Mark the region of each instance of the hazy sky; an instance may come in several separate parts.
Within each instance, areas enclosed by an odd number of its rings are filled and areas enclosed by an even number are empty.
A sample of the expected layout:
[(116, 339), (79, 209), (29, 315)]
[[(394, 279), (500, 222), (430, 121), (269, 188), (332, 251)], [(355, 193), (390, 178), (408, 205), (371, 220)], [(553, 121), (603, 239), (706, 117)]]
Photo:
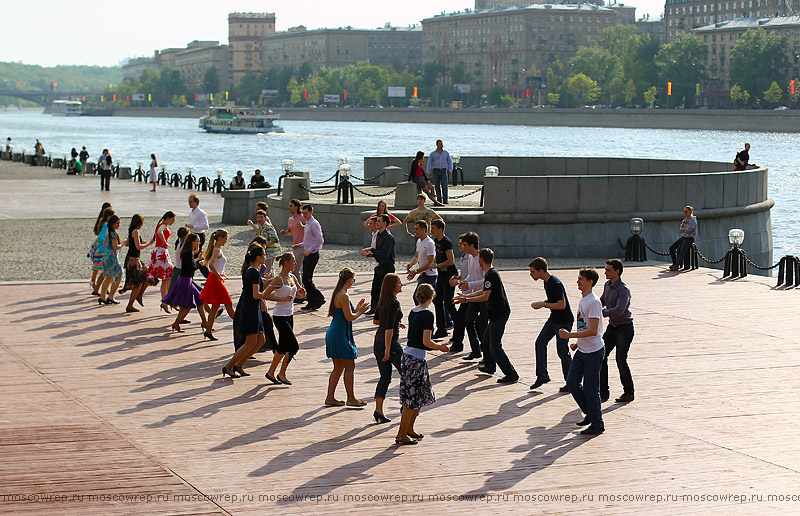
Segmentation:
[[(367, 0), (310, 1), (234, 0), (226, 2), (171, 0), (133, 0), (113, 1), (85, 0), (78, 2), (59, 0), (30, 0), (13, 2), (4, 9), (4, 21), (0, 36), (0, 61), (19, 61), (46, 66), (61, 64), (82, 64), (115, 65), (127, 57), (150, 56), (155, 49), (184, 46), (192, 40), (217, 40), (227, 44), (227, 16), (230, 11), (249, 12), (275, 12), (278, 31), (302, 24), (309, 28), (351, 26), (361, 28), (376, 28), (388, 22), (397, 26), (406, 26), (444, 11), (451, 12), (475, 6), (472, 0), (405, 0), (398, 2)], [(623, 3), (637, 7), (637, 18), (649, 13), (652, 18), (659, 18), (663, 10), (664, 0), (630, 0)]]

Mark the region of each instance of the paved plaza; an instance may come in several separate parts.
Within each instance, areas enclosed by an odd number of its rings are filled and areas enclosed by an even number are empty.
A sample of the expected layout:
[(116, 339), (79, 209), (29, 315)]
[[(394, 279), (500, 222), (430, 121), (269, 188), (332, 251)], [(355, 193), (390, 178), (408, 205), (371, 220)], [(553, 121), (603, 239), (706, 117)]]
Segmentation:
[[(375, 327), (367, 320), (354, 323), (357, 346), (356, 394), (371, 402), (362, 410), (322, 406), (331, 361), (325, 358), (324, 334), (329, 321), (324, 311), (294, 316), (301, 350), (287, 372), (293, 386), (272, 386), (264, 377), (266, 356), (259, 354), (244, 367), (252, 377), (222, 380), (219, 372), (233, 350), (231, 322), (226, 316), (217, 321), (218, 342), (203, 341), (196, 312), (182, 335), (168, 332), (173, 317), (159, 312), (156, 288), (147, 293), (141, 313), (126, 314), (123, 306), (98, 306), (87, 284), (0, 285), (0, 462), (0, 511), (4, 514), (240, 514), (447, 513), (508, 514), (795, 514), (800, 506), (800, 445), (796, 438), (800, 367), (800, 338), (795, 331), (800, 292), (774, 289), (775, 279), (751, 276), (735, 282), (720, 281), (721, 271), (702, 269), (683, 275), (650, 266), (626, 268), (623, 278), (632, 290), (636, 333), (629, 360), (636, 384), (636, 401), (626, 405), (612, 403), (622, 392), (611, 355), (611, 402), (604, 404), (606, 434), (593, 438), (580, 437), (576, 423), (581, 417), (571, 396), (560, 394), (554, 342), (549, 349), (550, 383), (533, 392), (528, 387), (534, 379), (533, 341), (547, 314), (530, 309), (531, 301), (543, 299), (543, 288), (523, 271), (502, 273), (513, 310), (503, 343), (523, 380), (504, 387), (455, 356), (432, 352), (428, 356), (437, 403), (421, 411), (416, 430), (427, 435), (418, 446), (398, 447), (393, 442), (399, 420), (397, 374), (386, 399), (389, 424), (376, 425), (371, 418), (377, 369), (371, 348)], [(559, 270), (573, 307), (577, 306), (576, 270)], [(359, 274), (352, 298), (368, 297), (370, 274)], [(329, 276), (318, 281), (327, 297), (336, 279)], [(405, 312), (411, 308), (410, 287), (399, 296)], [(239, 281), (230, 279), (230, 292), (239, 293)]]

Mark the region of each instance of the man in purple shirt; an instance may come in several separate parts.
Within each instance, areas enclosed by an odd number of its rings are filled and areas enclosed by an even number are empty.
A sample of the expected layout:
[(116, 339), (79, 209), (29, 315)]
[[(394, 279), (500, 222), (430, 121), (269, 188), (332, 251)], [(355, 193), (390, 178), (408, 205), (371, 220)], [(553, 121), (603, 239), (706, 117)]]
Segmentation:
[(306, 310), (317, 310), (325, 304), (325, 300), (324, 296), (315, 285), (313, 281), (313, 276), (315, 268), (319, 260), (319, 252), (322, 248), (324, 241), (321, 227), (319, 223), (313, 216), (313, 206), (309, 204), (302, 205), (302, 214), (306, 222), (305, 223), (303, 241), (293, 245), (293, 249), (302, 248), (304, 253), (302, 276), (302, 283), (306, 293), (307, 304), (301, 309)]
[(601, 368), (600, 391), (601, 401), (608, 401), (610, 394), (608, 375), (608, 356), (611, 351), (616, 348), (616, 360), (621, 382), (623, 386), (623, 394), (614, 401), (621, 403), (626, 403), (634, 400), (634, 385), (629, 367), (627, 363), (627, 357), (634, 335), (633, 319), (629, 310), (631, 297), (630, 290), (620, 278), (623, 271), (623, 263), (618, 259), (610, 259), (605, 262), (605, 275), (608, 281), (604, 284), (604, 290), (600, 300), (603, 307), (602, 314), (608, 318), (608, 325), (603, 337), (605, 348), (605, 356)]

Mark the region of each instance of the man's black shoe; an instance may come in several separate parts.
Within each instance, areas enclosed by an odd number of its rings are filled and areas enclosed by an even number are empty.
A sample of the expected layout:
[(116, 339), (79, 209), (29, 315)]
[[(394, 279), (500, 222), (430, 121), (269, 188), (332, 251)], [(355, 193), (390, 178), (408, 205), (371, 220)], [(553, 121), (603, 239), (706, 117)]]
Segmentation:
[(468, 356), (464, 357), (463, 360), (468, 361), (476, 359), (481, 358), (482, 355), (479, 353), (471, 352)]
[(439, 339), (444, 338), (448, 336), (448, 334), (446, 330), (438, 330), (432, 335), (432, 339)]
[(484, 366), (480, 366), (477, 368), (479, 372), (485, 373), (491, 375), (495, 374), (494, 373), (494, 371), (491, 371)]
[(603, 433), (604, 432), (604, 428), (599, 427), (592, 425), (587, 428), (581, 431), (580, 434), (583, 435), (599, 435)]
[(634, 399), (634, 394), (632, 393), (625, 393), (614, 401), (618, 403), (625, 403), (632, 402)]
[(515, 383), (519, 380), (519, 376), (505, 376), (503, 377), (498, 379), (496, 383), (505, 384), (510, 384)]
[(591, 422), (587, 414), (581, 421), (580, 421), (575, 424), (578, 426), (583, 426), (590, 425)]
[(450, 352), (453, 353), (458, 353), (463, 352), (463, 344), (459, 344), (461, 345), (451, 345), (450, 348)]
[(559, 391), (561, 393), (568, 393), (570, 392), (568, 387), (569, 386), (565, 385), (561, 387), (560, 386)]
[(536, 381), (530, 386), (530, 390), (536, 389), (545, 384), (551, 381), (550, 380), (549, 378), (545, 378), (537, 377)]
[(295, 298), (293, 301), (293, 303), (297, 304), (301, 304), (306, 302), (306, 299), (302, 298)]
[(601, 402), (605, 402), (609, 400), (610, 396), (610, 393), (606, 393), (602, 392), (600, 394), (600, 398)]

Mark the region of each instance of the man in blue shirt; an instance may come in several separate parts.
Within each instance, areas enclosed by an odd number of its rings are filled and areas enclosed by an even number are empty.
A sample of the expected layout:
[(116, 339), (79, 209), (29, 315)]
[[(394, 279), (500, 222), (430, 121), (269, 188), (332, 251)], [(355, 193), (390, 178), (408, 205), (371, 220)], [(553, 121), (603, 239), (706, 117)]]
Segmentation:
[(430, 153), (427, 164), (427, 171), (435, 188), (437, 201), (448, 205), (448, 189), (449, 177), (453, 169), (453, 165), (452, 160), (448, 152), (443, 149), (443, 144), (442, 140), (436, 140), (436, 150)]

